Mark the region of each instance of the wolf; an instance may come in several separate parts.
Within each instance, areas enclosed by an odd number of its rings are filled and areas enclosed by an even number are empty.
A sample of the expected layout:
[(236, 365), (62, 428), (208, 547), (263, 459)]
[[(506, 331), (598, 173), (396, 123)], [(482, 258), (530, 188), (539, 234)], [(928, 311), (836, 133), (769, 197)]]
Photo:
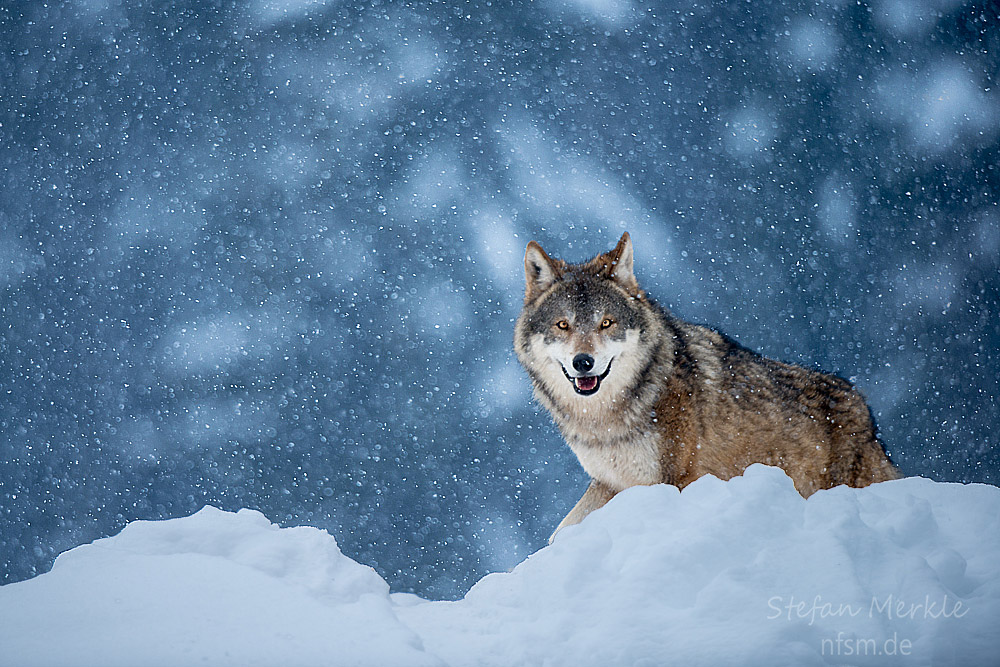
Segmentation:
[(517, 356), (532, 381), (535, 397), (549, 412), (591, 481), (583, 496), (550, 537), (607, 503), (615, 494), (631, 486), (664, 483), (682, 487), (709, 473), (723, 480), (739, 475), (753, 462), (782, 467), (803, 496), (841, 484), (859, 487), (901, 477), (878, 439), (869, 408), (857, 389), (841, 377), (763, 357), (715, 330), (681, 320), (648, 298), (634, 276), (632, 241), (626, 231), (614, 249), (579, 265), (550, 257), (535, 240), (527, 245), (524, 260), (526, 281), (523, 309), (515, 325), (514, 345)]

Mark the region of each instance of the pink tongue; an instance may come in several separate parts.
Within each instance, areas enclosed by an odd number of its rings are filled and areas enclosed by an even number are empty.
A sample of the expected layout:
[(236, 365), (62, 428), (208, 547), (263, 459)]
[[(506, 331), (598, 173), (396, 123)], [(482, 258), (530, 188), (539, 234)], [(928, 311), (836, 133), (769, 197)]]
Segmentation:
[(597, 384), (598, 378), (595, 376), (576, 378), (576, 383), (577, 387), (581, 390), (587, 391), (593, 389)]

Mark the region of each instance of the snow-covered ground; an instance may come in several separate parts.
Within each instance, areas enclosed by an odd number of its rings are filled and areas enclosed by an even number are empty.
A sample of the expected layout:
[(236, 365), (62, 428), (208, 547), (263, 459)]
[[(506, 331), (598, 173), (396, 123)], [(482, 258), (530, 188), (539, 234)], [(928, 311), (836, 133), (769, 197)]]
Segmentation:
[(671, 664), (820, 665), (829, 664), (1000, 665), (1000, 489), (991, 486), (949, 484), (914, 478), (858, 489), (839, 488), (802, 499), (782, 471), (754, 464), (744, 476), (725, 482), (705, 477), (681, 492), (667, 486), (632, 488), (508, 573), (489, 574), (458, 602), (435, 602), (392, 592), (375, 571), (342, 555), (332, 535), (310, 527), (280, 529), (256, 511), (229, 513), (208, 507), (185, 519), (130, 524), (118, 535), (63, 553), (50, 573), (0, 588), (0, 665), (652, 665)]

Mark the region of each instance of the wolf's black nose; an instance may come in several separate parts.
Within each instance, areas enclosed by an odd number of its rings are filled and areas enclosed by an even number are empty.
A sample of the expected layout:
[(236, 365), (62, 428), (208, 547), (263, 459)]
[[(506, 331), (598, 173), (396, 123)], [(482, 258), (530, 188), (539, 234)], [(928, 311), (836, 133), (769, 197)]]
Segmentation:
[(594, 366), (594, 360), (591, 355), (582, 353), (575, 356), (573, 359), (572, 365), (577, 372), (586, 373), (590, 371)]

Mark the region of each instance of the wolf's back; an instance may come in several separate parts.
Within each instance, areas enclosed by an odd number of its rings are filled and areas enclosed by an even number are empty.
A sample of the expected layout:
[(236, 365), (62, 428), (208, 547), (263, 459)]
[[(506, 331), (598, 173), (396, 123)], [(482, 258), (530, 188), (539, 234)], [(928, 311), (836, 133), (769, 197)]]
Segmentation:
[[(803, 494), (842, 484), (861, 486), (900, 477), (877, 437), (871, 413), (861, 394), (845, 378), (764, 357), (707, 327), (693, 325), (666, 314), (667, 330), (675, 339), (675, 379), (683, 384), (680, 391), (697, 397), (685, 411), (690, 411), (700, 465), (694, 467), (695, 477), (709, 472), (725, 478), (738, 474), (750, 463), (761, 462), (785, 468)], [(665, 433), (665, 446), (674, 446), (669, 434)]]

